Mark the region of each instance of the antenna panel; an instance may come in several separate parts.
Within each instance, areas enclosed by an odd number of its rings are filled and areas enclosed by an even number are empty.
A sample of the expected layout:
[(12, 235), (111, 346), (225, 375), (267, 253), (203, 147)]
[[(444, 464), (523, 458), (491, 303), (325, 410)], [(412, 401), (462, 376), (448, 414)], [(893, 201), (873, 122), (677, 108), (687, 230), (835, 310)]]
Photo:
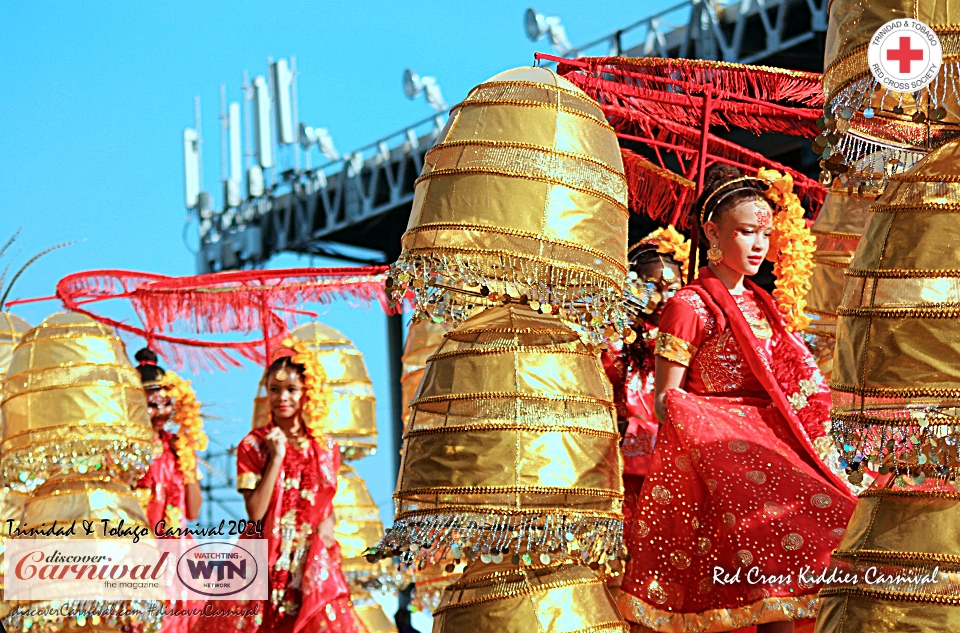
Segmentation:
[(234, 102), (229, 105), (228, 118), (229, 148), (229, 180), (236, 182), (239, 186), (242, 178), (242, 152), (240, 106), (239, 102)]
[(263, 76), (259, 76), (254, 79), (254, 102), (255, 117), (254, 115), (256, 147), (258, 162), (262, 168), (269, 168), (274, 166), (274, 156), (270, 125), (270, 97), (267, 82)]
[(291, 89), (292, 75), (285, 59), (280, 59), (272, 65), (271, 69), (273, 81), (277, 121), (277, 142), (284, 145), (296, 142), (292, 117)]
[(198, 145), (198, 135), (196, 129), (188, 128), (183, 131), (184, 182), (185, 184), (185, 206), (189, 209), (193, 209), (197, 207), (198, 203), (200, 175), (200, 171)]

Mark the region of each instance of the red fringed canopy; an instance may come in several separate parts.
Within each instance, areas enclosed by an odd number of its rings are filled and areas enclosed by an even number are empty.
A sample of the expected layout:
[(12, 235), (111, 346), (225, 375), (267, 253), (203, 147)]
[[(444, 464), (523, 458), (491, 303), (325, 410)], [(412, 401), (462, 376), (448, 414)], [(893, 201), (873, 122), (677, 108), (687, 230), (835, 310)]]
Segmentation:
[[(676, 194), (666, 200), (653, 198), (631, 199), (631, 208), (662, 223), (688, 228), (688, 209), (698, 192), (705, 167), (720, 161), (754, 173), (761, 166), (791, 173), (798, 195), (806, 199), (814, 214), (821, 207), (826, 191), (817, 181), (746, 148), (710, 133), (711, 128), (740, 128), (757, 134), (775, 132), (812, 138), (819, 133), (814, 121), (822, 114), (823, 98), (819, 74), (704, 60), (604, 57), (571, 60), (540, 54), (538, 58), (558, 62), (558, 72), (598, 101), (621, 139), (649, 148), (656, 158), (659, 169), (650, 169), (636, 161), (644, 159), (624, 149), (624, 161), (631, 194)], [(697, 185), (692, 195), (677, 178)]]
[[(386, 266), (233, 271), (188, 277), (176, 277), (127, 271), (103, 270), (75, 273), (64, 278), (57, 284), (57, 295), (68, 309), (79, 312), (121, 331), (141, 336), (173, 366), (209, 369), (240, 365), (238, 355), (262, 365), (300, 316), (319, 316), (302, 308), (312, 304), (328, 304), (338, 298), (367, 304), (377, 301), (386, 312), (390, 312), (384, 286)], [(89, 305), (115, 299), (128, 300), (143, 325), (138, 326), (94, 312)], [(216, 340), (212, 335), (230, 333), (245, 334), (258, 333), (258, 337), (242, 340)]]

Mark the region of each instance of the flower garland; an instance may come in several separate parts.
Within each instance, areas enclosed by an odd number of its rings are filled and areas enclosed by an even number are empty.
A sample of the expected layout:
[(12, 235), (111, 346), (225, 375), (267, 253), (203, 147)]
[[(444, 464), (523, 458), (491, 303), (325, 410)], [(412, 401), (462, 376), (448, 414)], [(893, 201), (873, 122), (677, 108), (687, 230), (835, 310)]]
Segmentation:
[(689, 267), (690, 249), (690, 242), (682, 234), (677, 231), (673, 225), (669, 225), (657, 229), (644, 238), (634, 247), (649, 244), (656, 244), (658, 254), (669, 254), (681, 265), (683, 278), (687, 277)]
[(801, 331), (808, 326), (811, 320), (804, 312), (806, 295), (810, 291), (814, 264), (813, 255), (816, 249), (815, 239), (811, 233), (804, 218), (804, 210), (797, 195), (793, 192), (793, 178), (789, 173), (783, 174), (775, 170), (760, 168), (756, 177), (768, 185), (766, 196), (776, 206), (768, 258), (775, 262), (774, 273), (777, 279), (773, 295), (783, 315), (787, 331)]
[(175, 441), (175, 450), (179, 467), (184, 476), (184, 483), (191, 484), (197, 482), (197, 462), (195, 452), (205, 450), (208, 444), (208, 438), (203, 429), (203, 425), (199, 403), (189, 381), (184, 380), (171, 371), (166, 371), (164, 375), (163, 386), (169, 396), (175, 403), (175, 409), (173, 419), (180, 427)]
[(331, 394), (327, 381), (327, 375), (316, 353), (307, 346), (304, 342), (286, 338), (283, 342), (284, 347), (294, 352), (290, 362), (304, 366), (303, 380), (305, 391), (305, 396), (301, 412), (301, 417), (311, 437), (323, 447), (326, 443), (326, 437), (325, 433), (329, 411)]

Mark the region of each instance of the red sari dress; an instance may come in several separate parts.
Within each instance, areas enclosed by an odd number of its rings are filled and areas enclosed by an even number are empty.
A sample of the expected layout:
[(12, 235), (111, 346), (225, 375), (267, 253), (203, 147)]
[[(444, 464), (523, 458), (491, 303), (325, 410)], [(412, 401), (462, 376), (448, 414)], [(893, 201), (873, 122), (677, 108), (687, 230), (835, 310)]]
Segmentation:
[(748, 281), (744, 294), (735, 298), (706, 267), (698, 279), (668, 300), (661, 318), (656, 354), (688, 367), (683, 388), (667, 392), (665, 417), (626, 540), (630, 555), (618, 603), (625, 618), (657, 631), (711, 633), (771, 622), (815, 618), (818, 606), (816, 578), (828, 567), (831, 550), (837, 546), (857, 500), (842, 481), (820, 459), (814, 443), (825, 435), (823, 425), (829, 416), (829, 392), (808, 350), (797, 336), (786, 331), (772, 297)]
[[(137, 484), (138, 488), (149, 490), (150, 494), (145, 511), (149, 527), (152, 532), (160, 520), (164, 521), (163, 531), (170, 529), (181, 529), (186, 527), (186, 505), (184, 475), (180, 468), (174, 448), (176, 435), (163, 430), (159, 434), (159, 440), (162, 446), (162, 452), (151, 464), (146, 473)], [(162, 622), (161, 633), (187, 633), (197, 620), (198, 615), (165, 615)], [(172, 610), (178, 612), (195, 608), (200, 609), (203, 605), (203, 601), (189, 601), (175, 600), (169, 605)], [(194, 541), (188, 534), (180, 538), (185, 543)]]
[[(240, 630), (267, 633), (366, 633), (353, 609), (348, 584), (342, 572), (339, 545), (325, 546), (319, 534), (319, 526), (332, 512), (340, 462), (338, 445), (327, 437), (322, 444), (310, 439), (302, 449), (288, 442), (280, 472), (264, 520), (263, 538), (267, 539), (269, 575), (269, 597), (259, 604), (259, 615), (254, 617), (229, 616), (203, 619), (213, 624), (193, 629), (195, 633), (236, 633)], [(238, 490), (255, 490), (265, 469), (269, 453), (264, 437), (275, 426), (271, 423), (250, 432), (240, 443), (237, 454)]]

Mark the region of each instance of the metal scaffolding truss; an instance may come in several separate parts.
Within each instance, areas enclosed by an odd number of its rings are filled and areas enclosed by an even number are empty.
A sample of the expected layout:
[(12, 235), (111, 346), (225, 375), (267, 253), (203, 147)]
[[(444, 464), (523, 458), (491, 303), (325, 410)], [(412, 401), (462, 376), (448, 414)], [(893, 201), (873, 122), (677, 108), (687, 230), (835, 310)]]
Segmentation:
[[(391, 211), (407, 214), (424, 155), (437, 138), (445, 118), (438, 115), (396, 132), (354, 152), (341, 160), (317, 169), (281, 173), (263, 196), (246, 200), (238, 208), (200, 211), (200, 248), (197, 265), (201, 272), (259, 266), (281, 251), (349, 258), (338, 252), (333, 243), (345, 243), (387, 253), (392, 249), (393, 231), (369, 230), (371, 222)], [(827, 27), (827, 0), (745, 0), (727, 4), (716, 0), (688, 0), (567, 53), (566, 56), (609, 55), (697, 58), (818, 70), (822, 62), (822, 39)]]

